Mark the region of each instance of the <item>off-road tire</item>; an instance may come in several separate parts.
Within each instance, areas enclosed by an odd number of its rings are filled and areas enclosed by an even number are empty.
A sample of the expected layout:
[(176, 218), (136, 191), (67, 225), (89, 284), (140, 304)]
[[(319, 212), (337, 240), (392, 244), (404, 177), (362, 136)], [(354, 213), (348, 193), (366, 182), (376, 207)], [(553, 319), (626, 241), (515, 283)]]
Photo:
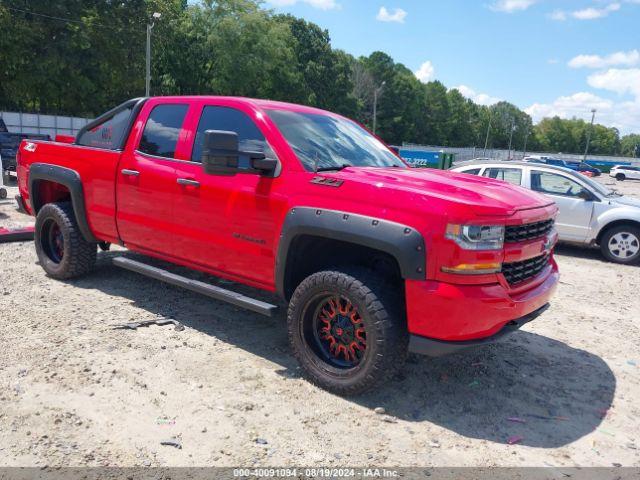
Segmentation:
[[(63, 280), (78, 277), (88, 273), (95, 267), (97, 252), (96, 243), (86, 242), (79, 229), (71, 204), (67, 202), (60, 203), (50, 203), (43, 206), (37, 214), (35, 228), (35, 246), (39, 261), (42, 267), (48, 275), (54, 278)], [(63, 238), (62, 257), (57, 263), (47, 252), (46, 234), (52, 221), (58, 226)]]
[(617, 181), (623, 181), (627, 178), (626, 177), (624, 174), (620, 173), (617, 173), (615, 177)]
[[(621, 234), (628, 233), (635, 236), (636, 242), (640, 240), (640, 227), (628, 224), (627, 225), (623, 224), (610, 228), (606, 231), (605, 231), (600, 240), (600, 246), (603, 256), (608, 260), (615, 263), (624, 264), (635, 264), (640, 263), (640, 250), (634, 255), (624, 259), (612, 253), (609, 246), (612, 237)], [(634, 243), (632, 247), (638, 244)]]
[[(344, 271), (323, 271), (313, 274), (300, 283), (293, 294), (288, 309), (288, 329), (290, 345), (295, 356), (303, 368), (306, 377), (313, 383), (324, 389), (342, 396), (358, 395), (379, 385), (389, 379), (403, 367), (407, 356), (409, 336), (407, 330), (404, 303), (401, 285), (390, 285), (374, 272), (357, 269), (350, 270), (340, 269)], [(337, 294), (345, 297), (356, 307), (366, 329), (367, 343), (364, 355), (357, 366), (344, 370), (338, 369), (325, 362), (313, 349), (305, 335), (304, 326), (314, 299), (325, 294)]]

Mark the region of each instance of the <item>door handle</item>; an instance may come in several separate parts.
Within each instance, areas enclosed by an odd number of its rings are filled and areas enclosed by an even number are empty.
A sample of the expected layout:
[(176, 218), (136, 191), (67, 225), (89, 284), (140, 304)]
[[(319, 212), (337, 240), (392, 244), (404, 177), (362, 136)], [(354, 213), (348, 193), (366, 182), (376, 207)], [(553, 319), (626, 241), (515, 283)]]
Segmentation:
[(130, 176), (139, 176), (139, 171), (127, 169), (122, 169), (121, 172), (123, 175)]
[(176, 182), (180, 185), (187, 186), (198, 187), (201, 185), (198, 181), (190, 179), (184, 178), (178, 178)]

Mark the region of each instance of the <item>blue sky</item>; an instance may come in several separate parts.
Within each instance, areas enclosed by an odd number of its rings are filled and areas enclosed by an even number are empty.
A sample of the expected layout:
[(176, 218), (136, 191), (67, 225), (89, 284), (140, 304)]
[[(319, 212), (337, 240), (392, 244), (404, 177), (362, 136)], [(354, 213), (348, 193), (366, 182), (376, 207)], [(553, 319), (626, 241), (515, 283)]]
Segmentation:
[(640, 0), (380, 0), (267, 0), (264, 5), (279, 12), (288, 12), (312, 21), (329, 30), (333, 46), (358, 56), (381, 50), (412, 70), (423, 80), (438, 79), (450, 88), (459, 87), (462, 93), (481, 103), (492, 103), (502, 98), (527, 110), (537, 121), (544, 116), (557, 115), (590, 119), (592, 107), (598, 110), (596, 122), (621, 129), (622, 133), (640, 132)]

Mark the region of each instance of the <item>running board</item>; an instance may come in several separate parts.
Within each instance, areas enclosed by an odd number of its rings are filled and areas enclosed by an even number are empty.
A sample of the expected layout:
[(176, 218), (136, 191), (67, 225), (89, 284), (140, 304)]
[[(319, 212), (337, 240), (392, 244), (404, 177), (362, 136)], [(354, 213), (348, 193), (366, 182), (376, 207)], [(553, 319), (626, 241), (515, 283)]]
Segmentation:
[(273, 316), (279, 308), (277, 306), (234, 292), (212, 285), (175, 274), (169, 272), (165, 270), (123, 257), (116, 257), (112, 260), (116, 266), (177, 286), (196, 292), (217, 300), (229, 303), (242, 308), (267, 316)]

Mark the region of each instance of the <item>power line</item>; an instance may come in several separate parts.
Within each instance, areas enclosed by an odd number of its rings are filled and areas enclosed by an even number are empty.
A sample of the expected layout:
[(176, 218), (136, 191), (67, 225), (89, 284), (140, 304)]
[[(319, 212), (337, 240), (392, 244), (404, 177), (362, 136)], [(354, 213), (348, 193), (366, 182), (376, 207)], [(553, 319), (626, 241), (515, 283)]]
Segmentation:
[[(9, 10), (17, 11), (23, 13), (44, 18), (70, 23), (79, 24), (84, 26), (88, 26), (84, 21), (66, 18), (53, 16), (34, 12), (9, 6), (4, 6)], [(91, 24), (110, 29), (114, 29), (114, 27), (98, 23), (93, 23)]]

